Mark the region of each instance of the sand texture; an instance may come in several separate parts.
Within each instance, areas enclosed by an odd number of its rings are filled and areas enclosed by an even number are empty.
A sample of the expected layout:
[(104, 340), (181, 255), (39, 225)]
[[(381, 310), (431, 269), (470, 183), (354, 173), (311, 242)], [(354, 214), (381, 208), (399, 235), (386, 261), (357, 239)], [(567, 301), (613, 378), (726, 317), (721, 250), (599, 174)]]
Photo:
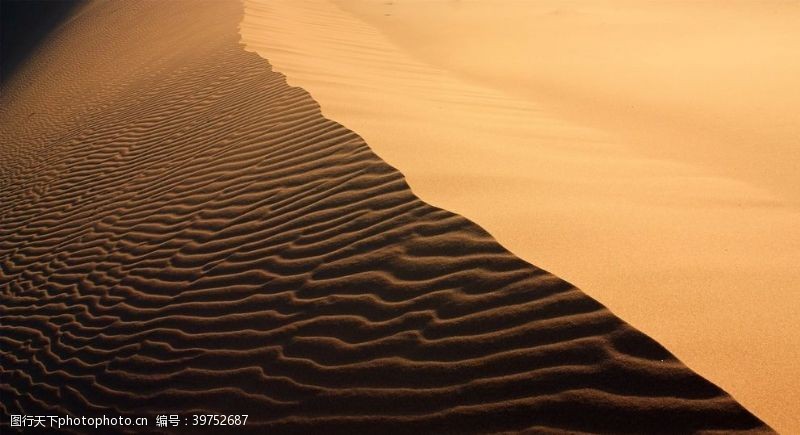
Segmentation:
[(320, 104), (324, 115), (357, 132), (380, 157), (403, 173), (413, 192), (423, 200), (476, 222), (512, 253), (571, 282), (674, 353), (684, 363), (725, 390), (779, 431), (800, 434), (800, 333), (800, 220), (800, 3), (779, 1), (483, 0), (247, 0), (241, 31), (246, 48), (262, 55), (293, 85), (304, 87)]
[(474, 222), (423, 202), (412, 193), (401, 174), (376, 156), (356, 133), (325, 117), (307, 91), (292, 86), (261, 57), (245, 51), (237, 29), (244, 13), (240, 2), (182, 2), (96, 1), (78, 10), (3, 86), (0, 102), (0, 388), (2, 414), (142, 415), (203, 413), (250, 414), (246, 430), (268, 433), (346, 433), (481, 432), (528, 429), (538, 432), (624, 432), (769, 431), (768, 427), (718, 387), (688, 369), (663, 348), (572, 285), (512, 255)]

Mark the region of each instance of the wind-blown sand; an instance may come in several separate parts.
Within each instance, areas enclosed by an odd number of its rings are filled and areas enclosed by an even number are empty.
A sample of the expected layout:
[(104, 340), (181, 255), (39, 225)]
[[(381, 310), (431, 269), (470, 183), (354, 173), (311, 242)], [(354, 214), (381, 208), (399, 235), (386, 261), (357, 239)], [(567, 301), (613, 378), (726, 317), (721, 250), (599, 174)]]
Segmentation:
[(241, 39), (321, 103), (323, 113), (359, 133), (381, 158), (402, 170), (414, 192), (424, 200), (473, 219), (512, 252), (577, 284), (629, 322), (656, 338), (690, 366), (723, 387), (779, 430), (800, 432), (800, 325), (800, 207), (800, 142), (800, 31), (800, 6), (795, 2), (461, 1), (247, 0)]
[(538, 431), (769, 431), (767, 427), (717, 387), (689, 370), (669, 353), (571, 285), (515, 257), (469, 220), (421, 202), (409, 189), (401, 174), (378, 158), (357, 134), (322, 116), (318, 105), (303, 89), (292, 87), (262, 59), (240, 46), (237, 27), (243, 15), (239, 2), (181, 2), (97, 1), (81, 8), (3, 85), (0, 109), (0, 324), (3, 430), (9, 430), (7, 414), (140, 415), (201, 413), (250, 414), (247, 430), (274, 433), (355, 433), (462, 432), (531, 429)]

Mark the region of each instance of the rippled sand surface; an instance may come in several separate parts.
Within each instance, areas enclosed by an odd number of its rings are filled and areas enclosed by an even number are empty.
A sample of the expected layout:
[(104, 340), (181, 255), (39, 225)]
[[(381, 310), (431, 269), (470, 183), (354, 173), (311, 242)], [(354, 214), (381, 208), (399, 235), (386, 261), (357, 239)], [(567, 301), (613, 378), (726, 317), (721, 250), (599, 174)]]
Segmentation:
[[(152, 1), (94, 1), (76, 10), (3, 86), (0, 98), (0, 370), (0, 409), (3, 414), (150, 417), (160, 414), (248, 414), (247, 426), (225, 429), (245, 433), (456, 433), (530, 429), (538, 432), (708, 430), (764, 432), (770, 429), (718, 387), (690, 370), (670, 353), (574, 286), (514, 256), (472, 221), (419, 200), (400, 173), (378, 157), (358, 134), (323, 116), (316, 100), (239, 43), (240, 2)], [(9, 418), (2, 417), (0, 428), (6, 434)]]
[(292, 84), (304, 87), (320, 102), (323, 113), (361, 135), (377, 154), (403, 172), (414, 192), (426, 201), (473, 219), (512, 252), (577, 284), (622, 317), (654, 337), (694, 369), (722, 386), (780, 430), (799, 431), (800, 375), (800, 314), (794, 307), (800, 302), (800, 177), (800, 79), (800, 7), (794, 2), (470, 1), (248, 0), (241, 32), (246, 47), (267, 58)]

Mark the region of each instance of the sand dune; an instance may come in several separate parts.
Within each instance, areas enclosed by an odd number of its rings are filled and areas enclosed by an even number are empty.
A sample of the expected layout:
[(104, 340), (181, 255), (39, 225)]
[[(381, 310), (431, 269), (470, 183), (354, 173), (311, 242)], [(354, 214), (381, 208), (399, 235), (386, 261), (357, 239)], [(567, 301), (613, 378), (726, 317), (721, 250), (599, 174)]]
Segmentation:
[(247, 430), (274, 433), (348, 433), (475, 432), (530, 429), (538, 432), (769, 431), (762, 422), (716, 386), (695, 374), (660, 346), (568, 283), (513, 256), (478, 226), (459, 216), (424, 203), (413, 194), (400, 173), (377, 157), (357, 134), (321, 115), (319, 106), (304, 89), (292, 87), (262, 59), (238, 43), (242, 6), (236, 2), (96, 2), (79, 9), (3, 87), (0, 109), (0, 329), (3, 414), (70, 414), (250, 413)]
[(633, 325), (657, 339), (689, 366), (720, 385), (777, 429), (800, 432), (800, 364), (800, 336), (787, 331), (800, 330), (797, 292), (800, 281), (800, 215), (797, 173), (800, 102), (800, 34), (795, 30), (800, 13), (796, 2), (489, 1), (247, 0), (241, 39), (320, 102), (324, 114), (359, 133), (377, 154), (403, 172), (414, 192), (426, 201), (476, 221), (511, 252), (576, 284)]

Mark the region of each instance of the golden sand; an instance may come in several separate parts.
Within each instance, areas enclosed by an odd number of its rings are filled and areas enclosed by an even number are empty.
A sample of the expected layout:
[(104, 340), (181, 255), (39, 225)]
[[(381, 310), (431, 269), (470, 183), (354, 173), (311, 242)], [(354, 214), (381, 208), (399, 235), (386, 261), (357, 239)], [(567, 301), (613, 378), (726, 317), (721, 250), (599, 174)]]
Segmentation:
[(243, 49), (238, 31), (244, 8), (238, 1), (106, 1), (85, 2), (27, 57), (12, 77), (0, 83), (0, 396), (0, 414), (150, 417), (178, 413), (191, 426), (198, 412), (214, 416), (212, 424), (250, 433), (289, 434), (431, 433), (580, 432), (769, 432), (768, 427), (727, 393), (690, 370), (666, 350), (574, 286), (512, 255), (472, 221), (423, 202), (411, 192), (402, 174), (377, 157), (357, 134), (321, 114), (319, 104), (303, 89), (289, 86), (265, 59)]
[(324, 114), (360, 134), (382, 159), (402, 170), (417, 196), (476, 221), (512, 252), (578, 285), (626, 320), (658, 340), (691, 367), (718, 384), (777, 429), (789, 433), (800, 430), (800, 335), (800, 294), (800, 207), (800, 145), (800, 58), (799, 5), (787, 2), (588, 2), (292, 0), (278, 1), (247, 0), (241, 31), (246, 48), (262, 55), (293, 84), (307, 89), (321, 105)]

